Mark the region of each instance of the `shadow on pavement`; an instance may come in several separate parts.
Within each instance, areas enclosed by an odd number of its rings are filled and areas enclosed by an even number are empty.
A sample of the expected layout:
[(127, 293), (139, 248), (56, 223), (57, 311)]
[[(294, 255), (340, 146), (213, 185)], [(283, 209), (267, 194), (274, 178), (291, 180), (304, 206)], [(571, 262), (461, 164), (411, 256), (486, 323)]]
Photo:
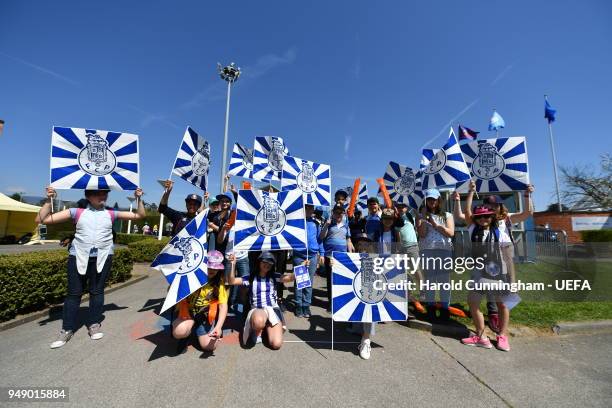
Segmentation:
[(154, 313), (159, 315), (160, 310), (165, 298), (157, 298), (155, 299), (148, 299), (142, 307), (137, 312), (153, 311)]
[[(58, 320), (62, 320), (62, 316), (63, 306), (55, 306), (49, 309), (49, 316), (45, 319), (38, 322), (39, 326), (42, 326), (47, 324)], [(88, 320), (89, 306), (80, 306), (78, 313), (77, 322), (77, 326), (76, 331), (83, 327)], [(126, 306), (119, 306), (114, 303), (105, 304), (103, 308), (103, 312), (102, 321), (104, 321), (105, 317), (104, 313), (112, 311), (122, 310), (129, 308)]]

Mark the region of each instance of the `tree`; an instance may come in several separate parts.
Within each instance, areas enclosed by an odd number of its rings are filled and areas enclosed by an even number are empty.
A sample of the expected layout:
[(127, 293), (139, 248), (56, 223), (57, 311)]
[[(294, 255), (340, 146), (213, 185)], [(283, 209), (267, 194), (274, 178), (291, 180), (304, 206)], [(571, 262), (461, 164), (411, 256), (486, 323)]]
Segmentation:
[[(555, 203), (548, 205), (548, 206), (546, 210), (548, 212), (560, 212), (559, 207), (560, 206), (556, 203)], [(565, 204), (561, 204), (561, 211), (567, 211), (570, 209)]]
[(22, 197), (21, 193), (15, 193), (11, 195), (10, 198), (15, 200), (17, 201), (21, 201)]
[(582, 207), (601, 207), (605, 209), (612, 208), (612, 158), (609, 153), (601, 155), (600, 164), (601, 168), (599, 171), (593, 170), (592, 166), (584, 166), (562, 167), (561, 170), (565, 187), (563, 193), (568, 204), (573, 205), (579, 205)]

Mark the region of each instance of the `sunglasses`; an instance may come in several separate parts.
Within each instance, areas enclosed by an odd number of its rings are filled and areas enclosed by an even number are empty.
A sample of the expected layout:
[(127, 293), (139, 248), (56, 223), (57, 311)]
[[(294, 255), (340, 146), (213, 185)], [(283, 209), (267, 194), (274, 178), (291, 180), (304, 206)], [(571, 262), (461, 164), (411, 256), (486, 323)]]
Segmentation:
[(476, 220), (486, 218), (492, 218), (493, 216), (492, 214), (489, 214), (485, 215), (477, 215), (473, 217)]

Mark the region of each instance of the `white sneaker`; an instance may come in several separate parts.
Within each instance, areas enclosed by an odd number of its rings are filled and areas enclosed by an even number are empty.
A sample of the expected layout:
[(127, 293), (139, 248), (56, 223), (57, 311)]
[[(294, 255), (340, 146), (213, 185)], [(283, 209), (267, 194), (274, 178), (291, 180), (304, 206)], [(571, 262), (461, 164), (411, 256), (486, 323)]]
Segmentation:
[(93, 340), (97, 340), (101, 339), (104, 335), (104, 334), (101, 330), (101, 325), (97, 323), (91, 325), (88, 329), (88, 333), (91, 339)]
[(361, 343), (358, 348), (359, 350), (359, 354), (361, 358), (367, 360), (370, 358), (371, 351), (371, 347), (370, 340), (366, 339), (361, 342)]
[(55, 348), (59, 348), (65, 345), (70, 339), (73, 335), (73, 331), (66, 331), (62, 329), (57, 339), (57, 340), (52, 343), (51, 342), (50, 348), (55, 349)]

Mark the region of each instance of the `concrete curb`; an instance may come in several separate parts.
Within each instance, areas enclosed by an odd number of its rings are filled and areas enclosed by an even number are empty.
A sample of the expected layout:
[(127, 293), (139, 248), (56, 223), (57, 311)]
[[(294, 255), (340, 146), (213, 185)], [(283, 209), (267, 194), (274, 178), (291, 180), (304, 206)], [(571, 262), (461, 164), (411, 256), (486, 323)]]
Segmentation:
[(562, 335), (575, 333), (596, 332), (607, 330), (612, 330), (612, 320), (602, 320), (598, 321), (570, 322), (560, 322), (552, 327), (553, 332), (558, 335)]
[[(473, 328), (459, 324), (442, 324), (432, 323), (415, 319), (408, 320), (408, 327), (429, 332), (435, 335), (460, 339), (463, 338), (468, 337)], [(514, 326), (509, 328), (509, 333), (511, 337), (516, 337), (537, 336), (541, 334), (538, 331), (525, 326)], [(495, 338), (495, 334), (487, 327), (484, 332), (490, 337)]]
[[(18, 316), (12, 320), (0, 324), (0, 332), (13, 328), (49, 315), (50, 310), (63, 304), (54, 304), (56, 305), (51, 305), (42, 310), (23, 315)], [(125, 287), (130, 286), (147, 278), (148, 278), (148, 275), (132, 275), (131, 279), (127, 281), (107, 287), (103, 293), (108, 294)], [(81, 304), (87, 301), (89, 297), (87, 293), (82, 297)]]

